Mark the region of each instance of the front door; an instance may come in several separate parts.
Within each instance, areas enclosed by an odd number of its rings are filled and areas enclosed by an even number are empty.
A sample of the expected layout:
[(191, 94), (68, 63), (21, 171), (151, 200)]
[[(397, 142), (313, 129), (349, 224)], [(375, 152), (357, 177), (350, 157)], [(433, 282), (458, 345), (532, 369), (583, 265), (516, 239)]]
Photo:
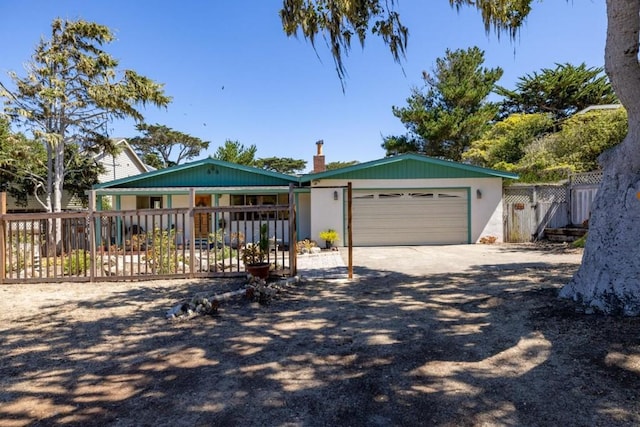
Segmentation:
[[(210, 227), (211, 213), (197, 213), (194, 218), (195, 222), (194, 226), (195, 234), (195, 238), (204, 238), (208, 237), (209, 233), (211, 232)], [(195, 207), (211, 207), (211, 195), (195, 195)]]

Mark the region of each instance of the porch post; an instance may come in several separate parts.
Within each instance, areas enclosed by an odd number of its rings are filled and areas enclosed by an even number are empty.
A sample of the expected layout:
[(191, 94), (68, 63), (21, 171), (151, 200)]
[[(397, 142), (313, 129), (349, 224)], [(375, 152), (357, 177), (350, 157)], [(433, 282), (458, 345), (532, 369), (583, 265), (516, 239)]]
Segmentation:
[[(117, 229), (116, 236), (117, 242), (115, 243), (119, 246), (124, 246), (124, 244), (122, 232), (122, 214), (121, 214), (117, 216), (116, 221), (116, 231)], [(115, 208), (118, 212), (119, 211), (121, 210), (121, 196), (116, 194), (115, 199)], [(109, 245), (111, 245), (111, 242), (109, 242)]]

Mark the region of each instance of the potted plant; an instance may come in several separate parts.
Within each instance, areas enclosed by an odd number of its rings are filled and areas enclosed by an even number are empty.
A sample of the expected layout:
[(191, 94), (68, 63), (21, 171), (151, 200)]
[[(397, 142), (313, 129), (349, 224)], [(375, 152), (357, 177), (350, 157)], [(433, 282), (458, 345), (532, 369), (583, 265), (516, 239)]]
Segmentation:
[(255, 277), (267, 278), (269, 273), (269, 263), (265, 261), (267, 257), (269, 245), (268, 234), (268, 225), (263, 223), (260, 227), (260, 237), (257, 243), (247, 243), (241, 253), (241, 258), (248, 272)]
[(328, 230), (321, 231), (319, 234), (320, 239), (325, 241), (325, 245), (326, 249), (330, 249), (337, 240), (339, 240), (339, 235), (336, 230), (330, 229), (326, 229)]

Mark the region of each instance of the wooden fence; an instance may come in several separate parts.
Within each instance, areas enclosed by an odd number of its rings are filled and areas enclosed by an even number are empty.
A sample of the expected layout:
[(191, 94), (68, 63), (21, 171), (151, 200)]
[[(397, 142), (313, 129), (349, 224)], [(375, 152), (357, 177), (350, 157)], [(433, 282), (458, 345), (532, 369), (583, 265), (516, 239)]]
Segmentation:
[(536, 185), (514, 185), (505, 188), (503, 196), (503, 210), (504, 238), (506, 242), (529, 242), (543, 237), (545, 228), (558, 228), (580, 226), (589, 218), (592, 203), (602, 178), (602, 172), (592, 172), (572, 175), (567, 183), (555, 185), (544, 184)]
[[(241, 253), (246, 244), (258, 242), (261, 228), (266, 225), (269, 242), (266, 260), (271, 266), (271, 275), (296, 275), (296, 237), (294, 204), (267, 206), (201, 207), (131, 210), (127, 211), (97, 211), (93, 209), (78, 212), (6, 214), (6, 195), (0, 193), (0, 283), (83, 281), (151, 280), (163, 278), (184, 278), (234, 276), (246, 275)], [(197, 221), (208, 224), (208, 234), (195, 235)]]

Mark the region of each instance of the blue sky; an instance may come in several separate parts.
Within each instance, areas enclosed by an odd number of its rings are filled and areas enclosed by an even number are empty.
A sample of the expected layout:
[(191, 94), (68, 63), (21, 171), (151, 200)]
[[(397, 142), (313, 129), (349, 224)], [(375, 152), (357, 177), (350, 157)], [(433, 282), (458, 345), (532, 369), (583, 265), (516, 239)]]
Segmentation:
[[(310, 169), (317, 139), (323, 139), (326, 161), (373, 160), (384, 156), (381, 135), (402, 134), (405, 130), (390, 108), (404, 105), (412, 87), (421, 84), (421, 71), (432, 69), (436, 58), (444, 56), (445, 50), (477, 46), (485, 51), (485, 66), (505, 69), (499, 84), (512, 89), (519, 76), (563, 63), (603, 66), (606, 29), (605, 0), (547, 0), (534, 4), (534, 10), (516, 41), (486, 33), (476, 10), (466, 9), (459, 13), (449, 7), (447, 0), (400, 0), (398, 9), (410, 32), (407, 57), (400, 66), (394, 62), (385, 46), (373, 37), (367, 40), (364, 51), (356, 44), (346, 62), (348, 77), (344, 94), (336, 74), (333, 62), (322, 40), (318, 40), (316, 53), (304, 39), (289, 38), (284, 35), (278, 14), (282, 0), (208, 1), (56, 0), (0, 0), (0, 38), (3, 42), (0, 60), (0, 79), (7, 84), (9, 70), (24, 75), (23, 67), (41, 37), (47, 37), (53, 18), (86, 19), (110, 26), (117, 39), (106, 49), (119, 60), (121, 68), (133, 69), (165, 85), (165, 90), (174, 100), (167, 110), (148, 109), (144, 111), (147, 122), (162, 124), (212, 142), (206, 155), (213, 153), (227, 139), (237, 140), (246, 146), (254, 144), (258, 147), (257, 157), (291, 157), (307, 160)], [(133, 121), (119, 121), (110, 126), (112, 136), (136, 136)]]

